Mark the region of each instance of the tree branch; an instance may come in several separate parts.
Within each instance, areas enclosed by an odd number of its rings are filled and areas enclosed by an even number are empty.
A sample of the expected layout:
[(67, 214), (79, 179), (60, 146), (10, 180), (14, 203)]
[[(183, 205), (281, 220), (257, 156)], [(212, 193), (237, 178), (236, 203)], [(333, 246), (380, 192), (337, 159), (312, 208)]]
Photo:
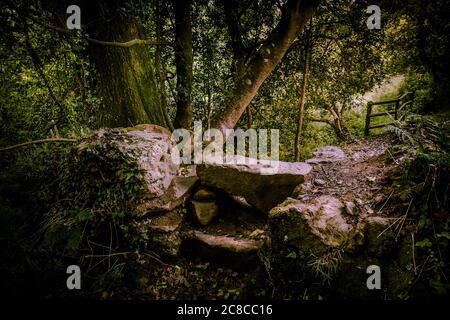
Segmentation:
[(111, 46), (124, 47), (130, 47), (136, 45), (168, 45), (171, 43), (165, 42), (159, 42), (154, 40), (148, 39), (135, 39), (125, 42), (115, 42), (103, 41), (87, 37), (86, 40), (95, 43), (103, 45)]
[[(150, 39), (134, 39), (124, 42), (115, 42), (98, 40), (90, 37), (86, 37), (87, 41), (102, 45), (121, 47), (127, 48), (136, 45), (171, 45), (171, 42), (157, 41)], [(37, 24), (49, 29), (59, 32), (59, 33), (70, 34), (70, 30), (53, 25), (43, 21), (33, 16), (28, 15), (26, 17)]]
[(49, 139), (44, 139), (31, 141), (3, 148), (0, 148), (0, 152), (14, 149), (25, 146), (35, 144), (40, 144), (50, 142), (70, 142), (72, 143), (77, 141), (76, 139), (60, 138), (47, 138)]
[(332, 122), (330, 120), (317, 118), (308, 118), (305, 120), (312, 122), (316, 122), (325, 123), (331, 126), (334, 126)]

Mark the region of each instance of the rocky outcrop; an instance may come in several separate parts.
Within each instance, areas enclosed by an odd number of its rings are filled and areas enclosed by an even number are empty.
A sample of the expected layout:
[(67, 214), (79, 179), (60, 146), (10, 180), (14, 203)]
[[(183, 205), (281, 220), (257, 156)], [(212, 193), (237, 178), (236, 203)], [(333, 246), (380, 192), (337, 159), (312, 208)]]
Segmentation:
[[(311, 170), (311, 166), (305, 163), (293, 163), (259, 160), (237, 156), (222, 164), (207, 158), (205, 163), (197, 165), (181, 165), (173, 163), (169, 153), (174, 144), (166, 129), (155, 126), (146, 125), (131, 128), (99, 130), (79, 144), (76, 152), (85, 166), (82, 174), (97, 187), (112, 195), (116, 191), (126, 193), (126, 214), (128, 233), (131, 243), (162, 256), (178, 256), (183, 251), (238, 267), (257, 261), (257, 255), (262, 239), (267, 238), (263, 230), (246, 233), (247, 238), (234, 234), (234, 230), (246, 230), (251, 227), (241, 227), (246, 223), (239, 219), (244, 215), (252, 215), (257, 211), (266, 213), (291, 195), (295, 187), (303, 182)], [(220, 206), (232, 221), (224, 223)]]
[(197, 174), (202, 184), (221, 190), (231, 195), (242, 196), (249, 204), (263, 212), (267, 212), (290, 196), (297, 185), (303, 182), (312, 168), (306, 163), (291, 163), (279, 161), (263, 161), (255, 159), (240, 157), (233, 157), (231, 160), (221, 163), (210, 161), (197, 166)]
[(391, 230), (392, 222), (388, 218), (377, 216), (369, 216), (364, 213), (356, 215), (356, 206), (350, 201), (342, 201), (337, 198), (329, 196), (321, 196), (316, 198), (305, 201), (290, 198), (270, 211), (268, 224), (270, 239), (266, 256), (270, 257), (270, 270), (274, 281), (283, 288), (292, 288), (301, 283), (306, 287), (311, 286), (314, 281), (319, 281), (323, 287), (321, 291), (336, 297), (361, 298), (381, 298), (382, 291), (373, 292), (367, 289), (366, 284), (367, 275), (365, 271), (368, 266), (374, 264), (379, 266), (382, 270), (384, 279), (389, 279), (397, 291), (390, 291), (394, 294), (408, 283), (396, 280), (405, 278), (406, 274), (397, 262), (401, 253), (405, 251), (402, 246), (397, 244), (396, 234)]
[[(174, 164), (169, 154), (174, 144), (167, 131), (154, 126), (145, 126), (123, 129), (102, 129), (82, 141), (70, 154), (72, 158), (65, 162), (64, 173), (71, 172), (69, 182), (62, 185), (60, 199), (76, 199), (93, 213), (95, 227), (104, 224), (103, 232), (95, 233), (101, 236), (110, 233), (110, 222), (119, 222), (117, 230), (122, 231), (133, 253), (143, 249), (161, 257), (184, 255), (208, 260), (234, 268), (246, 268), (262, 262), (276, 286), (291, 288), (301, 285), (309, 289), (317, 285), (328, 286), (326, 291), (345, 296), (367, 296), (365, 268), (373, 263), (382, 267), (384, 279), (406, 278), (403, 265), (408, 264), (409, 252), (414, 252), (414, 244), (399, 238), (399, 231), (394, 232), (391, 221), (385, 217), (369, 216), (375, 212), (363, 205), (351, 194), (330, 193), (331, 178), (312, 172), (311, 164), (347, 161), (345, 154), (337, 147), (320, 147), (306, 163), (290, 163), (278, 161), (264, 161), (236, 156), (223, 163), (209, 158), (202, 164), (189, 166)], [(52, 212), (70, 215), (73, 208), (56, 207)], [(122, 246), (122, 237), (116, 236)], [(312, 178), (303, 183), (311, 173)], [(323, 171), (323, 166), (315, 166)]]

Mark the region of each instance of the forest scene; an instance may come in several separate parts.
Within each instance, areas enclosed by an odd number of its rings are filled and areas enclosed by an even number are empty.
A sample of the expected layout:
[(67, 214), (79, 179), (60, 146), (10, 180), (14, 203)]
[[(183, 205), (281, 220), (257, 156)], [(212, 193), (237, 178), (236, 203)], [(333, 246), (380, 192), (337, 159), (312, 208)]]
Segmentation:
[(450, 0), (388, 0), (116, 0), (110, 1), (0, 0), (0, 272), (0, 287), (4, 296), (46, 299), (125, 300), (423, 300), (450, 298)]

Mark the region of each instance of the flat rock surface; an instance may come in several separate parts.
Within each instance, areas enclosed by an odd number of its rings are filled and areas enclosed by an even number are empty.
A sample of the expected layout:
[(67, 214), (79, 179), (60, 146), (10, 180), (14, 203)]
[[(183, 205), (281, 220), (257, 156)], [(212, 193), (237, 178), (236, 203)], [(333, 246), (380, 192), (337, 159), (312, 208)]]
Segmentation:
[(235, 157), (227, 163), (217, 163), (210, 161), (197, 166), (197, 173), (201, 183), (224, 191), (230, 194), (244, 197), (249, 204), (263, 212), (267, 212), (292, 194), (292, 192), (298, 184), (302, 183), (311, 170), (311, 166), (303, 162), (292, 163), (277, 161), (261, 161), (251, 158)]
[(239, 239), (228, 236), (221, 236), (206, 234), (199, 231), (194, 231), (192, 237), (202, 242), (206, 245), (213, 248), (219, 248), (232, 251), (233, 252), (244, 252), (255, 251), (259, 249), (259, 244), (257, 241), (248, 239)]
[(325, 147), (320, 147), (313, 153), (313, 157), (309, 159), (306, 160), (306, 163), (314, 164), (323, 163), (337, 162), (341, 161), (345, 161), (347, 158), (345, 154), (342, 149), (336, 146), (323, 146)]

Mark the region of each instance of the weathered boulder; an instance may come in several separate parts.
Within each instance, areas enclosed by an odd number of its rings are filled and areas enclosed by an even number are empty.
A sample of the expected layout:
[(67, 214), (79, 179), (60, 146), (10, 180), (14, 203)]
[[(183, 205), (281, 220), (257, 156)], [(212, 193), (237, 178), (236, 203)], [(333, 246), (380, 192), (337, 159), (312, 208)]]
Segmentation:
[(262, 211), (267, 212), (290, 196), (297, 185), (303, 182), (305, 178), (310, 172), (311, 168), (308, 164), (299, 162), (295, 163), (276, 161), (259, 160), (245, 157), (235, 156), (228, 161), (218, 162), (208, 159), (203, 164), (197, 165), (197, 174), (202, 184), (224, 191), (231, 195), (243, 196), (249, 204)]
[(86, 181), (104, 189), (119, 182), (134, 188), (133, 203), (129, 208), (129, 214), (141, 216), (152, 212), (171, 211), (185, 200), (189, 191), (197, 180), (194, 166), (182, 167), (172, 162), (170, 152), (174, 143), (167, 134), (166, 129), (156, 130), (158, 126), (150, 126), (155, 131), (150, 131), (148, 127), (145, 131), (133, 130), (136, 128), (118, 129), (100, 129), (91, 136), (83, 140), (77, 147), (78, 156), (85, 167)]
[(396, 235), (391, 225), (392, 223), (391, 219), (380, 217), (373, 216), (375, 217), (367, 217), (366, 221), (367, 243), (367, 249), (368, 253), (376, 257), (381, 257), (388, 254), (392, 252), (396, 245)]
[(339, 270), (339, 266), (345, 253), (355, 251), (363, 245), (364, 237), (364, 228), (357, 221), (353, 221), (352, 217), (346, 213), (345, 206), (339, 199), (329, 196), (321, 196), (306, 202), (300, 200), (289, 198), (284, 202), (270, 211), (268, 222), (270, 240), (267, 247), (268, 253), (264, 254), (269, 257), (271, 274), (279, 287), (288, 288), (302, 282), (307, 287), (317, 281), (328, 283)]
[(343, 248), (350, 245), (354, 238), (356, 226), (349, 221), (344, 214), (345, 210), (345, 206), (339, 199), (329, 196), (322, 196), (312, 200), (310, 203), (305, 203), (299, 200), (290, 198), (278, 206), (272, 209), (269, 214), (269, 227), (271, 231), (272, 241), (281, 241), (310, 254), (319, 254), (323, 253), (331, 247), (336, 248)]
[(306, 163), (314, 164), (325, 163), (337, 162), (346, 160), (347, 158), (345, 154), (342, 150), (341, 148), (334, 146), (323, 146), (325, 147), (320, 147), (313, 153), (313, 157), (309, 159), (306, 160)]
[[(400, 246), (396, 241), (396, 233), (391, 230), (392, 220), (384, 217), (359, 215), (353, 203), (346, 203), (336, 198), (329, 196), (321, 196), (306, 202), (290, 198), (269, 212), (269, 239), (267, 248), (268, 252), (263, 254), (269, 257), (271, 274), (276, 285), (283, 288), (311, 289), (317, 281), (321, 282), (324, 287), (319, 291), (328, 293), (328, 298), (336, 297), (347, 298), (383, 298), (385, 293), (392, 297), (397, 297), (399, 288), (405, 289), (408, 279), (407, 273), (399, 262), (403, 255), (407, 265), (413, 263), (409, 254), (412, 249), (406, 245), (412, 243), (410, 239)], [(368, 290), (366, 284), (367, 275), (366, 271), (367, 267), (374, 264), (379, 266), (383, 273), (383, 287), (387, 291)], [(298, 288), (300, 282), (304, 287)]]

